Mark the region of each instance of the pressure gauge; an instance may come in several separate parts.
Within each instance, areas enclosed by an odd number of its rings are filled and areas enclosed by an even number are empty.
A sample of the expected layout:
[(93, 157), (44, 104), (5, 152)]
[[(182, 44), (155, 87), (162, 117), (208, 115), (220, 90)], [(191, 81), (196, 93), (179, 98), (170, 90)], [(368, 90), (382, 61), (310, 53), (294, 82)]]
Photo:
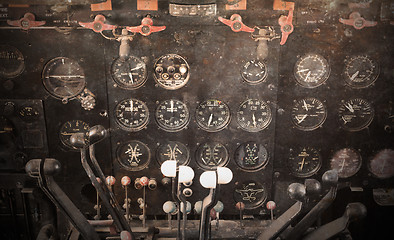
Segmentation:
[(23, 72), (25, 68), (24, 57), (22, 53), (16, 48), (12, 46), (8, 45), (0, 45), (0, 77), (9, 78), (13, 78), (18, 76)]
[(188, 81), (190, 77), (190, 68), (188, 64), (184, 58), (176, 54), (169, 54), (162, 56), (155, 62), (154, 67), (154, 77), (159, 86), (169, 90), (175, 90), (180, 88), (184, 86)]
[(390, 149), (384, 149), (377, 153), (369, 162), (369, 166), (368, 166), (371, 173), (378, 178), (383, 179), (385, 179), (390, 178), (394, 176), (394, 150)]
[(188, 164), (190, 159), (190, 153), (188, 147), (182, 143), (175, 141), (169, 141), (159, 145), (157, 151), (157, 157), (159, 164), (161, 164), (166, 161), (168, 160), (172, 160), (177, 162), (177, 166), (183, 165), (183, 166)]
[(376, 81), (379, 75), (379, 65), (372, 59), (366, 55), (360, 55), (349, 58), (346, 63), (345, 70), (344, 68), (345, 83), (349, 86), (356, 89), (369, 87), (371, 85)]
[(155, 117), (156, 121), (160, 128), (166, 131), (171, 132), (175, 132), (179, 131), (183, 129), (189, 124), (190, 114), (186, 104), (178, 100), (172, 99), (170, 100), (166, 100), (160, 103), (157, 108), (155, 113)]
[(235, 152), (235, 156), (234, 157), (235, 161), (240, 168), (247, 171), (255, 171), (260, 169), (265, 166), (268, 162), (268, 152), (264, 145), (256, 142), (250, 141), (251, 142), (246, 142), (240, 145)]
[(145, 103), (139, 100), (135, 99), (125, 99), (120, 102), (116, 105), (114, 113), (116, 121), (121, 128), (127, 131), (138, 131), (144, 128), (148, 124), (149, 118), (149, 112), (147, 107)]
[(314, 130), (322, 126), (325, 121), (327, 117), (327, 111), (325, 105), (319, 100), (315, 98), (305, 98), (295, 102), (291, 112), (291, 118), (294, 125), (299, 129), (305, 131), (309, 131)]
[(318, 172), (322, 164), (322, 160), (319, 152), (316, 148), (310, 147), (301, 147), (297, 149), (290, 149), (290, 155), (288, 161), (288, 167), (290, 171), (294, 176), (301, 177), (309, 177), (313, 175)]
[(114, 80), (118, 86), (122, 88), (131, 90), (136, 89), (142, 86), (146, 81), (147, 77), (147, 73), (146, 64), (142, 60), (134, 56), (130, 56), (126, 58), (119, 58), (114, 61), (111, 68), (111, 74)]
[(330, 72), (330, 67), (326, 59), (322, 56), (318, 54), (313, 53), (309, 53), (299, 58), (296, 63), (294, 69), (294, 75), (297, 82), (299, 84), (303, 87), (308, 88), (313, 88), (317, 87), (321, 85), (328, 79)]
[(241, 70), (241, 75), (245, 82), (252, 85), (258, 84), (265, 81), (267, 77), (267, 67), (265, 63), (261, 61), (257, 60), (251, 60), (245, 64)]
[(131, 140), (122, 144), (117, 148), (116, 155), (117, 160), (122, 167), (130, 171), (139, 171), (145, 168), (149, 165), (151, 155), (150, 150), (147, 145), (139, 141), (135, 140)]
[(374, 110), (369, 102), (365, 100), (360, 98), (355, 98), (357, 99), (352, 99), (347, 101), (343, 101), (339, 109), (339, 120), (343, 129), (350, 131), (359, 131), (368, 127), (371, 123), (374, 117)]
[(361, 156), (358, 151), (355, 150), (350, 148), (344, 148), (334, 153), (333, 157), (331, 158), (330, 163), (331, 169), (335, 170), (338, 172), (338, 176), (341, 178), (346, 178), (350, 177), (354, 175), (358, 172), (361, 167), (362, 162), (361, 160)]
[(234, 199), (236, 203), (240, 202), (244, 203), (245, 207), (245, 209), (254, 209), (262, 205), (267, 198), (267, 192), (264, 186), (260, 183), (256, 181), (250, 180), (242, 183), (236, 182), (235, 185), (234, 194), (233, 192)]
[(272, 115), (271, 110), (268, 104), (264, 101), (256, 99), (248, 99), (240, 105), (237, 114), (237, 121), (240, 127), (244, 130), (251, 132), (257, 132), (262, 130), (266, 128), (270, 123), (272, 119)]
[(76, 150), (78, 148), (73, 147), (70, 141), (70, 138), (72, 134), (77, 133), (84, 133), (84, 139), (86, 144), (88, 144), (89, 140), (89, 126), (86, 122), (79, 120), (72, 120), (66, 122), (61, 126), (59, 135), (60, 137), (61, 142), (68, 148)]
[(196, 161), (199, 166), (205, 169), (209, 170), (213, 170), (219, 167), (225, 166), (227, 163), (229, 158), (228, 151), (224, 145), (220, 143), (214, 142), (206, 142), (208, 143), (201, 144), (198, 148), (196, 152)]
[(221, 130), (225, 128), (229, 124), (230, 120), (230, 111), (228, 105), (223, 102), (219, 100), (214, 99), (212, 100), (208, 100), (203, 102), (198, 105), (196, 112), (196, 117), (197, 125), (204, 130), (210, 132), (216, 132)]

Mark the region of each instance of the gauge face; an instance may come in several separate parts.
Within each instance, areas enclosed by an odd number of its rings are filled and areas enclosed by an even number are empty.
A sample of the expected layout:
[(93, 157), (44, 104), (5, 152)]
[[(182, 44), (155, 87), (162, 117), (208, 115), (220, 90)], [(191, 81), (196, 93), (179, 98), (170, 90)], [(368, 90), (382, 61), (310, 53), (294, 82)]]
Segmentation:
[(315, 98), (305, 98), (295, 102), (295, 103), (292, 109), (291, 115), (292, 121), (297, 128), (301, 130), (308, 131), (314, 130), (322, 126), (325, 121), (327, 117), (327, 111), (325, 105), (319, 100)]
[(196, 160), (199, 166), (205, 169), (212, 170), (216, 169), (217, 167), (221, 167), (226, 165), (229, 157), (228, 152), (225, 146), (220, 143), (214, 142), (209, 142), (207, 143), (201, 144), (198, 148), (196, 154)]
[(239, 109), (237, 113), (237, 121), (240, 127), (244, 130), (251, 132), (257, 132), (262, 130), (266, 128), (270, 123), (272, 119), (272, 115), (271, 110), (269, 106), (265, 101), (254, 99), (248, 99), (240, 105)]
[(360, 55), (350, 58), (347, 62), (344, 70), (345, 80), (346, 84), (353, 88), (364, 88), (368, 87), (373, 84), (376, 80), (379, 74), (379, 67), (377, 63), (367, 55)]
[(31, 122), (35, 120), (39, 117), (40, 114), (38, 109), (37, 109), (33, 106), (22, 106), (19, 110), (19, 116), (22, 117), (20, 118), (26, 122)]
[(359, 131), (368, 127), (372, 121), (374, 117), (374, 111), (370, 103), (363, 99), (358, 98), (352, 99), (345, 102), (340, 106), (339, 111), (339, 120), (342, 126), (345, 130), (352, 131)]
[(177, 166), (183, 165), (184, 166), (188, 164), (190, 159), (190, 153), (188, 148), (183, 144), (179, 142), (175, 141), (169, 141), (167, 142), (162, 144), (158, 147), (157, 152), (157, 158), (160, 164), (168, 160), (172, 160), (177, 162)]
[(362, 164), (361, 157), (358, 151), (348, 148), (344, 148), (334, 153), (334, 154), (330, 162), (331, 169), (336, 170), (337, 170), (339, 178), (347, 178), (352, 176), (356, 174), (359, 170)]
[(394, 176), (394, 150), (390, 149), (384, 149), (377, 153), (369, 163), (369, 169), (372, 174), (378, 178), (385, 179), (390, 178)]
[(297, 82), (302, 86), (306, 88), (313, 88), (317, 87), (321, 85), (328, 79), (330, 72), (330, 67), (327, 61), (322, 55), (316, 54), (310, 53), (312, 54), (307, 54), (298, 59), (295, 65), (294, 70), (294, 75)]
[(79, 120), (71, 120), (63, 124), (60, 130), (60, 139), (63, 144), (67, 147), (73, 149), (78, 149), (71, 145), (70, 138), (73, 133), (84, 133), (85, 135), (85, 142), (88, 143), (89, 139), (89, 126), (86, 122)]
[(24, 58), (22, 53), (16, 48), (12, 46), (6, 45), (0, 45), (0, 77), (8, 78), (12, 78), (16, 77), (22, 73), (24, 71), (25, 67)]
[(149, 118), (149, 112), (147, 107), (145, 103), (139, 100), (135, 99), (126, 99), (118, 103), (114, 110), (116, 120), (121, 128), (127, 131), (138, 131), (144, 128), (148, 124)]
[(169, 90), (175, 90), (180, 88), (184, 86), (188, 82), (190, 75), (190, 68), (188, 64), (184, 58), (178, 55), (174, 54), (168, 54), (163, 56), (162, 56), (155, 62), (154, 67), (154, 77), (159, 86)]
[(142, 60), (134, 56), (130, 56), (126, 58), (120, 58), (116, 59), (112, 65), (111, 69), (111, 73), (114, 80), (118, 85), (119, 87), (132, 90), (141, 87), (146, 81), (147, 77), (147, 73), (146, 64)]
[(245, 64), (241, 70), (241, 75), (244, 80), (249, 84), (254, 85), (265, 81), (267, 77), (267, 67), (265, 63), (258, 60), (251, 60)]
[(172, 100), (166, 100), (160, 103), (156, 110), (155, 117), (157, 124), (158, 122), (159, 127), (166, 131), (173, 132), (179, 131), (183, 129), (188, 125), (190, 118), (190, 114), (186, 104), (178, 100), (170, 99)]
[(86, 84), (84, 72), (77, 61), (67, 58), (63, 57), (59, 57), (51, 60), (45, 65), (43, 71), (42, 76), (43, 84), (48, 92), (55, 97), (66, 100), (74, 97), (81, 93), (85, 87)]
[(228, 105), (223, 102), (219, 100), (214, 99), (212, 100), (208, 100), (203, 102), (198, 105), (196, 112), (196, 117), (197, 125), (204, 130), (210, 132), (216, 132), (221, 130), (229, 124), (230, 120), (230, 111)]
[(268, 154), (267, 150), (263, 144), (256, 143), (256, 142), (251, 141), (242, 144), (238, 147), (235, 153), (235, 161), (240, 168), (247, 171), (252, 171), (257, 170), (265, 166), (268, 162)]
[(320, 154), (318, 150), (312, 147), (301, 147), (297, 149), (290, 149), (290, 155), (288, 161), (288, 166), (290, 171), (294, 176), (301, 177), (309, 177), (318, 172), (322, 164), (322, 160)]
[(242, 183), (236, 182), (235, 184), (236, 186), (234, 192), (234, 199), (236, 203), (241, 202), (245, 203), (245, 209), (253, 209), (258, 207), (262, 205), (267, 198), (267, 193), (265, 187), (261, 184), (255, 181), (251, 180)]
[(122, 144), (118, 147), (116, 154), (116, 157), (121, 166), (126, 169), (130, 171), (139, 171), (147, 167), (150, 161), (150, 151), (148, 147), (143, 143), (139, 141), (135, 140), (132, 140)]

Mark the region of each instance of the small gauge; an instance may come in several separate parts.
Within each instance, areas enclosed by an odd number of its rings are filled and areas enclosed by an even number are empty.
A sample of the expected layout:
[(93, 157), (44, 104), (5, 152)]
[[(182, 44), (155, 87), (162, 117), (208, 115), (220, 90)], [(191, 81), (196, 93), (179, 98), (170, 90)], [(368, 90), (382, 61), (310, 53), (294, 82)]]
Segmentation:
[(157, 152), (157, 158), (159, 163), (162, 164), (164, 161), (171, 160), (177, 161), (177, 166), (183, 165), (183, 166), (188, 164), (190, 159), (190, 154), (189, 150), (186, 145), (176, 141), (169, 141), (167, 142), (162, 144), (158, 147)]
[(328, 79), (330, 72), (330, 67), (326, 59), (322, 56), (318, 54), (311, 53), (305, 55), (298, 59), (295, 65), (294, 70), (294, 75), (297, 82), (299, 84), (303, 87), (308, 88), (313, 88), (317, 87), (321, 85)]
[(170, 99), (172, 100), (165, 100), (159, 104), (156, 110), (155, 118), (157, 123), (158, 123), (159, 127), (166, 131), (170, 132), (174, 132), (179, 131), (185, 128), (189, 122), (190, 118), (190, 114), (186, 104), (178, 100)]
[(226, 165), (228, 161), (229, 157), (228, 152), (225, 146), (220, 143), (214, 142), (210, 142), (202, 144), (198, 147), (198, 148), (196, 152), (196, 160), (199, 166), (205, 169), (212, 170), (216, 169), (217, 167), (221, 167)]
[(204, 130), (210, 132), (216, 132), (221, 130), (225, 128), (229, 124), (230, 120), (230, 111), (228, 105), (223, 102), (219, 100), (214, 99), (212, 100), (208, 100), (203, 102), (198, 105), (196, 112), (196, 117), (197, 125)]
[(139, 171), (145, 168), (149, 165), (151, 154), (149, 149), (147, 145), (139, 141), (135, 140), (131, 140), (120, 145), (116, 152), (116, 157), (121, 166), (126, 169), (130, 171)]
[(290, 149), (290, 155), (288, 161), (288, 167), (290, 171), (294, 176), (301, 177), (309, 177), (313, 175), (318, 172), (322, 164), (322, 160), (319, 152), (316, 148), (310, 147), (302, 147), (295, 150)]
[(265, 101), (254, 99), (248, 99), (240, 105), (239, 109), (237, 113), (237, 121), (240, 127), (244, 130), (251, 132), (257, 132), (262, 130), (266, 128), (270, 123), (272, 119), (272, 115), (271, 110), (269, 106)]
[(79, 120), (71, 120), (63, 124), (60, 130), (60, 139), (63, 144), (67, 147), (73, 149), (77, 149), (71, 145), (70, 138), (72, 134), (77, 133), (84, 133), (85, 135), (85, 139), (84, 139), (86, 143), (87, 144), (89, 140), (88, 132), (90, 127), (89, 126), (86, 122)]
[(354, 175), (358, 172), (360, 168), (362, 163), (361, 158), (361, 156), (358, 151), (348, 148), (344, 148), (334, 153), (334, 154), (330, 162), (331, 169), (339, 171), (338, 172), (338, 176), (341, 178), (346, 178), (350, 177)]
[(297, 128), (304, 131), (309, 131), (314, 130), (322, 126), (325, 121), (327, 117), (327, 111), (325, 105), (319, 100), (315, 98), (305, 98), (295, 102), (295, 103), (292, 109), (291, 116), (292, 121)]
[(0, 77), (9, 78), (13, 78), (18, 76), (24, 71), (25, 67), (24, 57), (22, 53), (16, 48), (12, 46), (8, 45), (0, 45)]
[(190, 68), (188, 64), (184, 58), (176, 54), (169, 54), (162, 56), (155, 62), (154, 67), (154, 77), (159, 86), (169, 90), (175, 90), (180, 88), (184, 86), (188, 82), (190, 75)]
[(146, 64), (140, 59), (134, 56), (130, 56), (126, 58), (119, 58), (114, 61), (111, 68), (111, 73), (114, 80), (118, 85), (118, 86), (122, 88), (131, 90), (136, 89), (142, 86), (146, 81), (147, 77), (147, 73)]
[(77, 61), (67, 58), (63, 57), (59, 57), (51, 60), (45, 65), (43, 71), (42, 76), (43, 84), (47, 91), (52, 95), (57, 98), (64, 100), (65, 102), (81, 93), (85, 87), (86, 84), (84, 72)]
[(350, 58), (347, 62), (344, 70), (345, 80), (346, 84), (353, 88), (359, 89), (360, 88), (364, 88), (368, 87), (374, 83), (379, 75), (379, 65), (372, 59), (366, 55), (359, 55)]
[(268, 152), (264, 145), (256, 142), (250, 141), (251, 142), (246, 142), (242, 144), (236, 149), (235, 154), (235, 161), (240, 168), (247, 171), (254, 171), (259, 169), (265, 166), (268, 162)]
[(264, 186), (258, 182), (256, 181), (250, 180), (242, 183), (236, 182), (235, 185), (236, 185), (234, 191), (234, 199), (236, 203), (241, 202), (245, 203), (245, 209), (254, 209), (260, 206), (264, 203), (267, 198), (267, 192)]
[(347, 101), (343, 101), (343, 102), (339, 109), (339, 120), (342, 126), (345, 130), (352, 131), (359, 131), (368, 127), (371, 123), (374, 117), (374, 111), (370, 103), (365, 100), (360, 98), (355, 98), (357, 99), (352, 99)]
[(40, 114), (38, 109), (37, 109), (33, 106), (22, 106), (19, 110), (19, 116), (22, 117), (20, 118), (26, 122), (31, 122), (35, 120), (39, 117)]
[(115, 113), (116, 122), (118, 123), (121, 128), (127, 131), (138, 131), (144, 128), (148, 124), (149, 118), (149, 112), (147, 107), (145, 103), (139, 100), (135, 99), (125, 99), (116, 105), (114, 113)]
[(383, 179), (385, 179), (390, 178), (394, 176), (394, 150), (390, 149), (384, 149), (377, 153), (370, 161), (368, 166), (371, 173), (378, 178)]
[(258, 60), (251, 60), (245, 64), (241, 70), (241, 75), (244, 80), (245, 81), (249, 84), (254, 85), (265, 81), (267, 77), (267, 67), (265, 63)]

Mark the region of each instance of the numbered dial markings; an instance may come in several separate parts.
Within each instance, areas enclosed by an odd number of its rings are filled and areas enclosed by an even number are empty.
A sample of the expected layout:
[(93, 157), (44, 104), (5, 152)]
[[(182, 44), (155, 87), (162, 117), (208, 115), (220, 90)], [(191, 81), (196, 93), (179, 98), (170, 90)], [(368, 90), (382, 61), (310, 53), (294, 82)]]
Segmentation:
[(158, 147), (157, 152), (157, 158), (160, 164), (168, 160), (172, 160), (177, 161), (177, 166), (183, 165), (183, 166), (188, 164), (190, 159), (190, 153), (188, 148), (183, 144), (179, 142), (175, 141), (169, 141), (167, 142), (162, 144)]
[(317, 87), (321, 85), (328, 79), (330, 72), (330, 67), (326, 59), (320, 55), (310, 53), (312, 54), (307, 54), (298, 59), (295, 65), (294, 70), (294, 75), (297, 82), (302, 86), (306, 88), (313, 88)]
[(340, 106), (339, 111), (339, 120), (342, 126), (345, 130), (352, 131), (359, 131), (368, 127), (372, 121), (374, 117), (374, 111), (370, 103), (363, 99), (357, 98), (345, 102)]
[(308, 131), (314, 130), (318, 128), (323, 124), (327, 117), (327, 111), (325, 105), (319, 100), (315, 98), (306, 98), (295, 102), (295, 103), (292, 109), (291, 116), (292, 121), (297, 128), (301, 130)]
[(86, 144), (88, 144), (89, 138), (88, 134), (90, 126), (85, 122), (80, 120), (70, 120), (72, 121), (68, 121), (61, 126), (60, 132), (59, 134), (61, 142), (67, 147), (71, 149), (77, 149), (72, 146), (70, 140), (71, 135), (75, 133), (84, 133), (85, 138), (84, 139)]
[(295, 150), (290, 148), (290, 155), (288, 161), (288, 167), (290, 171), (294, 176), (301, 177), (309, 177), (318, 172), (322, 164), (322, 160), (319, 152), (317, 149), (310, 147), (302, 147)]
[(136, 140), (132, 140), (132, 141), (127, 142), (119, 146), (116, 153), (116, 157), (121, 166), (126, 169), (130, 171), (139, 171), (147, 167), (150, 161), (150, 151), (146, 144)]
[(247, 142), (240, 145), (237, 149), (235, 153), (235, 161), (240, 168), (247, 171), (252, 171), (257, 170), (265, 166), (268, 162), (268, 154), (267, 150), (263, 144), (260, 144), (256, 142)]
[(161, 102), (158, 106), (156, 110), (156, 122), (158, 123), (159, 127), (166, 131), (173, 132), (179, 131), (185, 128), (189, 122), (190, 114), (186, 104), (178, 100), (171, 99)]
[(251, 132), (257, 132), (262, 130), (266, 128), (270, 123), (272, 119), (272, 115), (271, 110), (269, 106), (265, 101), (254, 99), (249, 99), (241, 104), (237, 113), (237, 121), (240, 127), (244, 130)]
[(132, 90), (132, 89), (136, 89), (142, 86), (146, 82), (147, 76), (146, 64), (142, 60), (134, 56), (130, 56), (126, 58), (120, 58), (116, 59), (112, 65), (111, 70), (111, 74), (114, 80), (118, 85), (119, 87)]
[(385, 179), (390, 178), (394, 176), (394, 150), (390, 149), (384, 149), (377, 153), (370, 161), (368, 166), (371, 173), (378, 178)]
[(199, 104), (196, 111), (196, 117), (197, 125), (204, 130), (210, 132), (216, 132), (221, 130), (227, 126), (230, 121), (230, 111), (228, 106), (224, 102), (217, 100), (208, 100)]
[(138, 131), (145, 127), (148, 123), (149, 119), (149, 112), (147, 107), (145, 103), (139, 100), (135, 99), (126, 99), (117, 104), (114, 111), (115, 115), (116, 121), (123, 130), (130, 131)]
[(330, 162), (331, 169), (339, 171), (338, 172), (338, 176), (341, 178), (347, 178), (352, 176), (356, 174), (359, 170), (361, 166), (362, 162), (361, 160), (361, 156), (358, 151), (349, 148), (345, 148), (335, 152)]
[(345, 80), (346, 84), (353, 88), (364, 88), (368, 87), (374, 83), (379, 75), (379, 66), (374, 60), (369, 57), (365, 55), (355, 56), (350, 58), (347, 62), (344, 70)]
[(243, 202), (245, 205), (245, 209), (254, 209), (262, 205), (267, 198), (267, 193), (265, 187), (257, 181), (250, 180), (242, 183), (236, 182), (235, 184), (236, 186), (234, 190), (234, 198), (235, 202)]
[(217, 167), (221, 167), (226, 165), (229, 157), (228, 152), (228, 151), (225, 146), (220, 143), (212, 142), (208, 142), (210, 143), (205, 143), (200, 145), (197, 150), (196, 155), (196, 160), (199, 166), (200, 166), (205, 169), (212, 170), (216, 169)]
[(169, 90), (175, 90), (180, 88), (184, 86), (188, 82), (190, 75), (190, 68), (188, 64), (184, 58), (178, 55), (174, 54), (169, 54), (161, 57), (155, 62), (154, 67), (154, 77), (159, 86)]
[(252, 85), (260, 83), (265, 81), (267, 77), (267, 67), (265, 63), (258, 60), (251, 60), (245, 64), (241, 70), (241, 75), (242, 77), (247, 83)]
[(16, 48), (12, 46), (6, 45), (0, 45), (0, 77), (8, 78), (12, 78), (16, 77), (21, 74), (24, 70), (25, 68), (24, 57), (22, 53)]

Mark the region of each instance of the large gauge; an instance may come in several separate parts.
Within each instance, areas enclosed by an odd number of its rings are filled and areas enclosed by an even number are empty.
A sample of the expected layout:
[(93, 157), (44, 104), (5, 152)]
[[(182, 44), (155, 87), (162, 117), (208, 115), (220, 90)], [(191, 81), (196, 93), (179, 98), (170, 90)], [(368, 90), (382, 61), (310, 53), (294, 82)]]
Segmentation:
[(147, 77), (147, 73), (146, 64), (142, 60), (134, 56), (130, 56), (126, 58), (120, 58), (116, 59), (112, 65), (111, 70), (112, 77), (119, 87), (132, 90), (141, 87), (146, 81)]
[(297, 83), (306, 88), (313, 88), (317, 87), (321, 85), (328, 79), (330, 72), (330, 67), (326, 59), (322, 56), (314, 53), (310, 53), (303, 56), (298, 59), (295, 65), (294, 70), (294, 75)]
[(266, 147), (262, 144), (260, 144), (256, 142), (250, 141), (251, 142), (246, 142), (240, 145), (237, 149), (234, 157), (235, 161), (240, 168), (247, 171), (253, 171), (258, 170), (263, 167), (268, 163), (268, 153)]
[(135, 99), (125, 99), (120, 102), (116, 105), (114, 113), (115, 115), (116, 121), (121, 128), (127, 131), (138, 131), (144, 128), (148, 124), (149, 118), (149, 112), (147, 107), (145, 103), (139, 100)]
[(250, 180), (242, 183), (236, 182), (235, 184), (234, 195), (234, 199), (236, 203), (240, 202), (244, 203), (245, 207), (245, 209), (254, 209), (262, 205), (267, 198), (267, 192), (264, 186), (260, 183), (256, 181)]
[(219, 100), (214, 99), (212, 100), (208, 100), (203, 102), (198, 105), (196, 112), (196, 117), (197, 125), (204, 130), (210, 132), (216, 132), (221, 130), (225, 128), (229, 124), (230, 120), (230, 111), (228, 105), (223, 102)]
[(22, 53), (16, 48), (12, 46), (8, 45), (0, 45), (0, 77), (8, 78), (12, 78), (16, 77), (22, 73), (25, 68), (24, 58)]
[(360, 153), (354, 149), (348, 148), (344, 148), (334, 153), (333, 157), (331, 158), (330, 163), (331, 169), (336, 170), (337, 170), (339, 178), (346, 178), (350, 177), (354, 175), (358, 172), (362, 164), (361, 157)]
[(390, 149), (384, 149), (377, 153), (370, 161), (368, 166), (371, 173), (378, 178), (385, 179), (390, 178), (394, 176), (394, 150)]
[(155, 62), (154, 67), (154, 77), (159, 86), (169, 90), (175, 90), (180, 88), (184, 86), (188, 81), (190, 77), (190, 68), (188, 64), (184, 58), (176, 54), (169, 54), (162, 56)]
[(339, 109), (339, 120), (342, 126), (345, 130), (352, 131), (359, 131), (368, 127), (372, 121), (374, 117), (374, 111), (370, 103), (365, 100), (360, 98), (355, 98), (357, 99), (352, 99), (347, 101), (343, 101)]
[(301, 177), (309, 177), (313, 175), (318, 172), (322, 164), (322, 160), (319, 152), (316, 148), (310, 147), (301, 147), (297, 149), (290, 149), (290, 155), (288, 161), (288, 167), (290, 171), (294, 176)]
[(182, 165), (186, 165), (189, 163), (190, 157), (190, 153), (188, 147), (182, 143), (175, 141), (169, 141), (160, 145), (157, 150), (157, 159), (160, 164), (168, 160), (171, 160), (176, 161), (178, 166)]
[(59, 135), (60, 137), (61, 142), (67, 147), (71, 149), (78, 149), (74, 147), (73, 147), (70, 141), (70, 138), (72, 134), (77, 133), (84, 133), (85, 139), (84, 139), (86, 144), (88, 144), (89, 138), (88, 133), (89, 135), (89, 126), (86, 122), (79, 120), (72, 120), (66, 122), (61, 126)]
[(173, 132), (179, 131), (185, 128), (189, 122), (190, 116), (189, 111), (185, 103), (174, 99), (166, 100), (160, 103), (157, 108), (155, 113), (155, 117), (156, 121), (160, 128), (166, 131)]
[(301, 130), (308, 131), (314, 130), (322, 126), (325, 121), (327, 117), (327, 111), (325, 105), (319, 100), (315, 98), (306, 98), (298, 101), (295, 101), (294, 105), (292, 109), (291, 116), (292, 121), (297, 128)]
[(143, 143), (139, 141), (135, 140), (131, 140), (120, 145), (116, 152), (116, 157), (121, 166), (126, 169), (130, 171), (139, 171), (147, 167), (150, 161), (151, 154), (149, 148)]
[(356, 89), (369, 87), (371, 85), (375, 82), (379, 75), (379, 65), (372, 59), (366, 55), (360, 55), (352, 57), (346, 61), (346, 65), (344, 71), (345, 80), (346, 84), (353, 88), (357, 88)]
[(257, 132), (262, 130), (266, 128), (270, 123), (272, 119), (272, 115), (271, 110), (268, 104), (264, 101), (256, 99), (248, 99), (240, 105), (239, 109), (237, 113), (237, 121), (240, 127), (245, 130), (249, 132)]
[(267, 77), (267, 67), (265, 63), (261, 61), (257, 60), (251, 60), (245, 64), (241, 70), (241, 75), (245, 82), (249, 84), (254, 85), (265, 81)]
[(196, 152), (196, 161), (199, 166), (205, 169), (212, 170), (216, 169), (217, 167), (221, 167), (226, 165), (228, 161), (229, 158), (228, 151), (225, 146), (220, 143), (214, 142), (210, 142), (202, 144), (201, 144), (198, 148)]

